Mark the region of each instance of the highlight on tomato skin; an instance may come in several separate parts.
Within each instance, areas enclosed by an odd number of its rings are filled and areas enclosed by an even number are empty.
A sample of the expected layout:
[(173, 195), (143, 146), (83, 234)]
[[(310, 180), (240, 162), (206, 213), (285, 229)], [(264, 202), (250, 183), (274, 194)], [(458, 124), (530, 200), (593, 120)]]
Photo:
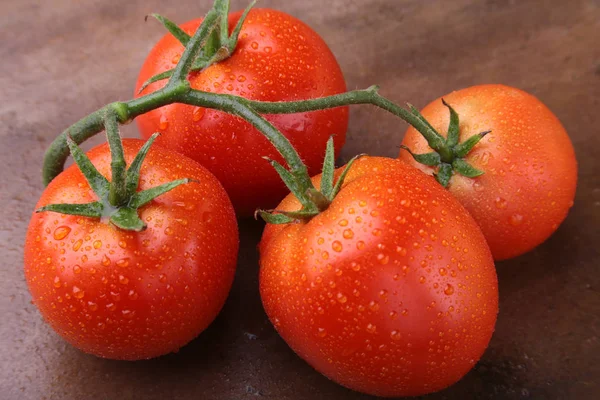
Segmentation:
[[(262, 101), (286, 101), (303, 100), (337, 94), (347, 91), (342, 72), (334, 56), (321, 37), (303, 22), (283, 12), (269, 9), (252, 9), (243, 24), (236, 50), (230, 57), (199, 72), (190, 74), (190, 81), (192, 88), (209, 92), (231, 94)], [(155, 132), (161, 132), (157, 144), (179, 152), (199, 162), (213, 173), (224, 186), (239, 216), (251, 216), (257, 208), (272, 208), (286, 195), (287, 189), (264, 156), (282, 162), (282, 158), (263, 135), (242, 119), (219, 111), (181, 104), (170, 104), (137, 117), (136, 121), (142, 138), (147, 138)], [(336, 136), (335, 151), (337, 157), (344, 143), (348, 124), (348, 106), (333, 109), (302, 113), (264, 116), (292, 142), (312, 174), (319, 173), (328, 138), (332, 135)], [(174, 67), (185, 48), (169, 33), (163, 37), (150, 52), (139, 74), (135, 91), (137, 98), (163, 88), (167, 80), (155, 82), (138, 94), (139, 87), (151, 77)], [(183, 30), (192, 35), (202, 20), (196, 19), (180, 25)], [(229, 26), (231, 31), (241, 16), (241, 11), (229, 15)]]
[[(355, 162), (346, 179), (342, 189), (327, 210), (307, 222), (283, 225), (267, 224), (260, 243), (260, 292), (265, 311), (278, 332), (296, 353), (318, 371), (339, 384), (364, 393), (385, 397), (414, 396), (439, 391), (458, 381), (474, 366), (486, 349), (494, 330), (498, 309), (498, 284), (492, 256), (481, 231), (473, 219), (454, 197), (431, 178), (405, 163), (387, 158), (363, 157)], [(300, 205), (294, 196), (288, 196), (278, 205), (277, 210), (289, 211), (299, 209)], [(319, 187), (320, 176), (312, 178), (315, 186)]]
[[(548, 239), (564, 220), (573, 204), (577, 182), (577, 163), (572, 143), (565, 129), (551, 110), (535, 97), (521, 90), (503, 85), (490, 84), (475, 86), (453, 92), (433, 101), (420, 112), (440, 135), (446, 136), (449, 124), (449, 112), (442, 102), (442, 98), (457, 111), (460, 121), (460, 142), (482, 131), (492, 130), (490, 134), (481, 140), (464, 159), (485, 174), (475, 178), (468, 178), (455, 173), (449, 182), (448, 189), (473, 216), (480, 226), (496, 260), (508, 259), (530, 251)], [(432, 151), (423, 137), (412, 127), (406, 131), (402, 144), (418, 155)], [(407, 151), (401, 150), (398, 158), (431, 175), (436, 169), (418, 163)]]
[[(47, 212), (34, 213), (27, 232), (24, 264), (26, 280), (34, 302), (44, 318), (60, 336), (84, 352), (107, 358), (129, 360), (146, 359), (176, 351), (194, 338), (210, 324), (222, 308), (232, 283), (236, 267), (239, 242), (236, 218), (232, 205), (218, 180), (199, 164), (179, 154), (156, 146), (151, 148), (141, 169), (140, 191), (180, 178), (193, 178), (194, 182), (179, 186), (141, 207), (138, 213), (148, 228), (141, 232), (122, 230), (104, 220)], [(84, 203), (95, 200), (94, 195), (77, 165), (72, 165), (51, 182), (40, 198), (38, 207), (52, 203)], [(88, 155), (101, 174), (110, 178), (110, 152), (106, 143), (91, 150)], [(140, 140), (124, 139), (125, 160), (130, 163), (143, 144)]]

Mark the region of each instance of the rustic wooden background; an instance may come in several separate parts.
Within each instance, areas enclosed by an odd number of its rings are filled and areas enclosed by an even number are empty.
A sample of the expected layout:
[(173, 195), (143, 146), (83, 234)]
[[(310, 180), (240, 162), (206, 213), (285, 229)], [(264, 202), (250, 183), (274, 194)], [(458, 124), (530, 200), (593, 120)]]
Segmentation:
[[(418, 107), (451, 90), (481, 83), (504, 83), (534, 93), (557, 114), (571, 135), (579, 161), (579, 184), (575, 205), (565, 223), (548, 242), (525, 256), (498, 264), (501, 304), (496, 333), (482, 361), (459, 384), (426, 399), (600, 399), (600, 164), (600, 0), (429, 0), (260, 0), (259, 6), (281, 9), (307, 22), (324, 38), (338, 58), (350, 88), (363, 88), (378, 82), (384, 95), (398, 102), (410, 101)], [(328, 381), (297, 357), (274, 332), (262, 309), (257, 287), (257, 257), (255, 249), (262, 227), (259, 222), (240, 221), (242, 246), (236, 280), (225, 308), (211, 327), (179, 353), (150, 361), (130, 363), (101, 360), (73, 349), (52, 332), (31, 304), (22, 273), (22, 245), (30, 213), (41, 191), (40, 168), (43, 151), (53, 138), (68, 125), (106, 103), (131, 97), (137, 72), (150, 48), (165, 31), (155, 22), (144, 23), (144, 15), (157, 11), (181, 23), (208, 10), (210, 0), (120, 0), (0, 0), (0, 255), (0, 399), (257, 399), (369, 399)], [(406, 126), (389, 115), (364, 106), (353, 108), (344, 159), (361, 152), (395, 157)], [(244, 8), (247, 0), (233, 0), (233, 9)], [(134, 125), (125, 130), (128, 136), (136, 136)]]

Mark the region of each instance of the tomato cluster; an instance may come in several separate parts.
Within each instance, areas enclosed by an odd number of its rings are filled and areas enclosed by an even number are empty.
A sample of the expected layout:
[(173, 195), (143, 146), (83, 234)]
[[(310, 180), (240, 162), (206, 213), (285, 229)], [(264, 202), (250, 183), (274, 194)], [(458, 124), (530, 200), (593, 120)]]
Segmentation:
[[(369, 101), (356, 97), (337, 103), (319, 103), (315, 100), (347, 91), (338, 63), (321, 38), (305, 24), (282, 12), (265, 9), (227, 15), (226, 1), (218, 0), (205, 19), (193, 20), (179, 27), (159, 16), (170, 32), (151, 51), (138, 77), (135, 101), (111, 104), (72, 127), (47, 154), (50, 160), (67, 147), (77, 163), (56, 176), (46, 188), (31, 219), (25, 245), (25, 274), (33, 299), (45, 319), (66, 340), (83, 351), (107, 358), (133, 360), (155, 357), (180, 349), (208, 326), (223, 307), (234, 277), (238, 248), (237, 217), (277, 205), (288, 188), (291, 192), (272, 210), (258, 212), (267, 222), (260, 244), (260, 294), (268, 317), (288, 345), (320, 373), (351, 389), (380, 396), (415, 396), (441, 390), (462, 378), (482, 356), (492, 337), (498, 311), (498, 285), (494, 261), (517, 256), (543, 243), (565, 218), (574, 198), (577, 168), (571, 140), (557, 118), (534, 96), (502, 85), (482, 85), (450, 93), (419, 111), (413, 108), (396, 113), (413, 125), (405, 134), (399, 159), (363, 156), (334, 171), (333, 161), (343, 145), (348, 121), (347, 105)], [(84, 136), (104, 127), (109, 141), (84, 155), (69, 134)], [(146, 144), (138, 140), (120, 140), (116, 126), (135, 117)], [(254, 109), (271, 110), (264, 119)], [(371, 102), (390, 111), (396, 107), (376, 102)], [(361, 96), (377, 96), (367, 89)], [(162, 134), (151, 149), (157, 131)]]

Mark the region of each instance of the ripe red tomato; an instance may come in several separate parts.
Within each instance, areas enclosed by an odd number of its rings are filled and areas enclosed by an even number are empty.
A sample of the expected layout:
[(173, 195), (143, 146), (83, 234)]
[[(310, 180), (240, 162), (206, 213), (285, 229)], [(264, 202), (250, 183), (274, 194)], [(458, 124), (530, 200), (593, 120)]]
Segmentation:
[[(233, 208), (222, 187), (215, 177), (197, 163), (176, 153), (156, 146), (150, 149), (141, 170), (139, 191), (176, 179), (188, 177), (197, 181), (177, 187), (140, 208), (139, 215), (148, 228), (141, 232), (125, 231), (98, 219), (47, 212), (32, 214), (25, 245), (25, 275), (34, 301), (44, 318), (64, 339), (85, 352), (108, 358), (131, 360), (149, 358), (176, 351), (195, 337), (209, 325), (223, 306), (234, 277), (238, 247), (237, 225)], [(80, 170), (74, 164), (54, 179), (46, 189), (38, 203), (38, 207), (53, 203), (83, 203), (97, 200)], [(87, 153), (93, 163), (104, 176), (110, 177), (110, 151), (105, 143)], [(127, 164), (131, 162), (143, 141), (129, 139), (123, 142)]]
[[(279, 333), (297, 354), (329, 378), (351, 389), (379, 396), (413, 396), (436, 391), (451, 385), (467, 373), (484, 352), (493, 333), (498, 309), (497, 279), (491, 253), (477, 224), (461, 205), (433, 179), (404, 163), (384, 158), (364, 157), (355, 162), (341, 190), (328, 209), (306, 223), (266, 226), (260, 245), (260, 291), (265, 310)], [(277, 208), (286, 212), (301, 208), (295, 197), (287, 196)], [(315, 186), (319, 187), (320, 177), (315, 177)]]
[[(216, 93), (229, 93), (255, 100), (272, 101), (288, 101), (314, 98), (344, 92), (346, 88), (342, 73), (332, 53), (322, 39), (311, 28), (288, 14), (270, 9), (253, 9), (243, 24), (236, 50), (231, 57), (202, 71), (190, 75), (191, 86), (195, 89)], [(188, 156), (204, 165), (220, 180), (230, 197), (238, 214), (244, 216), (252, 215), (256, 208), (271, 208), (288, 192), (270, 164), (264, 160), (264, 155), (283, 163), (280, 156), (263, 135), (242, 119), (218, 111), (180, 104), (170, 104), (136, 118), (142, 137), (147, 138), (155, 132), (162, 132), (156, 143)], [(323, 111), (282, 115), (266, 116), (292, 143), (312, 173), (316, 173), (322, 165), (327, 139), (336, 134), (336, 156), (343, 145), (348, 123), (348, 111), (347, 106)], [(136, 86), (136, 96), (148, 94), (163, 87), (167, 81), (160, 81), (150, 85), (138, 95), (138, 90), (145, 81), (157, 74), (173, 68), (183, 51), (183, 46), (169, 33), (161, 39), (151, 51), (140, 72)], [(201, 22), (200, 18), (181, 25), (183, 30), (192, 35)], [(232, 30), (242, 13), (230, 14), (229, 25)]]
[[(480, 226), (496, 260), (511, 258), (527, 252), (545, 241), (557, 228), (564, 219), (573, 203), (577, 178), (577, 165), (572, 144), (565, 130), (555, 115), (535, 97), (520, 90), (502, 85), (481, 85), (453, 92), (442, 98), (456, 110), (460, 118), (460, 141), (482, 131), (491, 130), (491, 134), (482, 139), (464, 159), (472, 165), (486, 173), (476, 178), (469, 178), (456, 174), (451, 178), (448, 188), (473, 216)], [(446, 136), (449, 119), (448, 110), (439, 98), (422, 109), (422, 114), (439, 133)], [(416, 153), (426, 153), (432, 151), (416, 129), (409, 128), (402, 143)], [(434, 172), (432, 168), (418, 163), (406, 151), (400, 151), (400, 158), (429, 174)]]

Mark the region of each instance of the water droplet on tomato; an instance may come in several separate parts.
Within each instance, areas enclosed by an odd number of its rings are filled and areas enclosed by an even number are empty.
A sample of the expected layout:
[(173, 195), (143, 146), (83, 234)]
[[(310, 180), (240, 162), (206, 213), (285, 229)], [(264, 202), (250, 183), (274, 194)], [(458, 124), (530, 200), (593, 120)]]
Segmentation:
[(326, 330), (323, 328), (318, 328), (317, 333), (318, 336), (321, 337), (325, 337), (327, 334)]
[(343, 232), (343, 237), (346, 239), (352, 239), (354, 235), (354, 232), (350, 229), (345, 229)]
[(509, 223), (513, 226), (518, 226), (522, 223), (524, 218), (522, 215), (518, 214), (512, 214), (509, 219)]
[(337, 293), (336, 297), (338, 302), (339, 302), (343, 304), (347, 302), (347, 297), (342, 293)]
[(251, 48), (255, 50), (258, 49), (258, 45), (259, 46), (257, 42), (252, 42), (251, 44)]
[(181, 55), (179, 54), (175, 54), (171, 60), (172, 64), (177, 64), (179, 61), (181, 57)]
[(381, 253), (380, 252), (377, 256), (377, 259), (380, 264), (385, 265), (389, 262), (389, 256), (385, 254)]
[(57, 240), (62, 240), (68, 236), (71, 231), (71, 228), (66, 226), (60, 226), (55, 229), (55, 230), (53, 234), (54, 239)]
[(494, 201), (496, 208), (501, 209), (505, 209), (507, 206), (507, 202), (504, 198), (500, 197), (497, 197)]
[(75, 251), (78, 251), (79, 249), (82, 245), (83, 244), (83, 240), (81, 238), (74, 243), (72, 248), (74, 252)]
[(452, 295), (454, 292), (454, 287), (452, 285), (448, 284), (447, 285), (444, 291), (444, 293), (447, 295)]
[(169, 124), (169, 122), (167, 116), (163, 114), (160, 118), (159, 121), (159, 129), (161, 130), (165, 130), (168, 128)]
[(366, 326), (366, 328), (367, 332), (372, 333), (374, 333), (376, 330), (376, 326), (370, 323)]
[(72, 290), (74, 298), (80, 299), (84, 297), (85, 293), (83, 290), (76, 286), (73, 286)]
[(206, 112), (206, 109), (202, 107), (195, 107), (193, 110), (192, 114), (192, 118), (194, 122), (198, 122), (198, 121), (202, 120)]
[(351, 269), (356, 272), (358, 272), (361, 268), (360, 264), (359, 264), (355, 262), (351, 262)]
[(341, 242), (340, 242), (336, 240), (332, 244), (332, 249), (337, 252), (341, 252), (343, 250), (343, 246), (342, 246)]
[(128, 283), (129, 281), (130, 280), (126, 277), (122, 275), (119, 275), (118, 279), (119, 281), (119, 283), (124, 284), (124, 285)]
[(116, 264), (119, 267), (124, 268), (129, 266), (129, 258), (124, 258), (117, 261)]

